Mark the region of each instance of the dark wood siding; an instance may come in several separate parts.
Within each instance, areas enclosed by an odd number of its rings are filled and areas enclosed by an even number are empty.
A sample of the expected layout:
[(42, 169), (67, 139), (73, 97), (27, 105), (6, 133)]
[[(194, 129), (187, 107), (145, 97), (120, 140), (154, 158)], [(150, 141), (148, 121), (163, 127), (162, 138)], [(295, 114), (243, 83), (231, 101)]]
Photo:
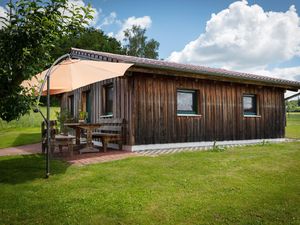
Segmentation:
[[(102, 115), (103, 108), (103, 86), (113, 83), (114, 87), (113, 117), (118, 118), (125, 118), (127, 123), (126, 144), (130, 145), (164, 143), (188, 142), (253, 139), (279, 138), (284, 136), (285, 125), (284, 90), (279, 88), (234, 83), (201, 79), (166, 76), (134, 72), (132, 76), (110, 79), (92, 84), (68, 93), (62, 94), (62, 107), (66, 109), (67, 103), (67, 96), (74, 95), (75, 112), (77, 117), (81, 104), (82, 92), (90, 90), (92, 105), (91, 122), (96, 122), (98, 118)], [(200, 115), (192, 116), (177, 116), (177, 89), (190, 89), (197, 90), (198, 96), (198, 110)], [(253, 94), (257, 95), (258, 111), (259, 117), (243, 117), (243, 94)]]
[(104, 117), (103, 102), (103, 96), (104, 86), (110, 84), (114, 84), (113, 111), (113, 118), (124, 118), (126, 121), (126, 144), (130, 144), (134, 143), (133, 132), (129, 133), (129, 131), (135, 131), (132, 128), (132, 121), (131, 103), (133, 99), (132, 94), (132, 79), (128, 78), (114, 78), (95, 83), (75, 90), (71, 92), (66, 93), (62, 95), (61, 107), (64, 109), (67, 109), (67, 99), (69, 95), (74, 95), (75, 115), (75, 120), (79, 119), (78, 118), (78, 111), (81, 110), (82, 104), (83, 93), (90, 90), (91, 100), (91, 122), (95, 122), (103, 115)]
[[(134, 86), (135, 108), (133, 111), (135, 120), (133, 124), (135, 129), (135, 144), (171, 143), (182, 142), (196, 142), (200, 141), (254, 139), (279, 138), (284, 136), (284, 90), (276, 88), (251, 85), (186, 78), (148, 75), (137, 73), (134, 76)], [(178, 88), (183, 89), (190, 89), (197, 90), (198, 94), (198, 99), (199, 115), (191, 116), (178, 116), (176, 110), (176, 91)], [(243, 112), (243, 94), (257, 94), (258, 113), (259, 117), (244, 117)]]

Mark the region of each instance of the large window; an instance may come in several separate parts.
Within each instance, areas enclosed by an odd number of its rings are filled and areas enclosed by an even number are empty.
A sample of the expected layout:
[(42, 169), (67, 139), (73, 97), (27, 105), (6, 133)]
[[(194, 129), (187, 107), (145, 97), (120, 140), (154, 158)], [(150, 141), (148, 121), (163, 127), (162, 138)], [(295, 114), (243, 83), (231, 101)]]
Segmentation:
[(197, 91), (195, 90), (190, 90), (178, 89), (177, 92), (177, 114), (198, 114), (197, 95)]
[(112, 115), (113, 113), (113, 85), (111, 84), (104, 87), (104, 114), (107, 115)]
[(257, 96), (255, 95), (248, 94), (244, 94), (243, 97), (243, 107), (244, 115), (257, 115)]

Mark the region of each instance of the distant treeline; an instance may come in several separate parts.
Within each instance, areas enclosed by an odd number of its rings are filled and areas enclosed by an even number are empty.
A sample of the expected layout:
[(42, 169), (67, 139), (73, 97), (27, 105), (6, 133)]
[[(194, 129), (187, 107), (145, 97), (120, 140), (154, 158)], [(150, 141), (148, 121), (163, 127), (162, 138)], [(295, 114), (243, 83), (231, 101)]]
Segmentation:
[(300, 99), (296, 100), (292, 100), (287, 102), (286, 104), (286, 108), (287, 112), (300, 112)]

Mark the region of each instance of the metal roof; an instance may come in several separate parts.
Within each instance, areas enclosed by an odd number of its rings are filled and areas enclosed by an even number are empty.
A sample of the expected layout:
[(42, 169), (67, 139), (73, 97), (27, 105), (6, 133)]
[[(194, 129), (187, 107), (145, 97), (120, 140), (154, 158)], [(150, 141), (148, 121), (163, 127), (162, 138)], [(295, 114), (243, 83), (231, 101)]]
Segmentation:
[(132, 63), (136, 66), (142, 66), (140, 67), (163, 69), (171, 70), (206, 75), (223, 77), (248, 81), (262, 82), (270, 85), (277, 86), (286, 86), (287, 89), (300, 89), (300, 82), (282, 79), (275, 78), (247, 73), (233, 71), (222, 69), (208, 67), (188, 64), (177, 63), (161, 60), (150, 59), (131, 56), (115, 54), (111, 53), (96, 51), (80, 49), (76, 48), (71, 48), (71, 55), (75, 57), (115, 62), (121, 62)]

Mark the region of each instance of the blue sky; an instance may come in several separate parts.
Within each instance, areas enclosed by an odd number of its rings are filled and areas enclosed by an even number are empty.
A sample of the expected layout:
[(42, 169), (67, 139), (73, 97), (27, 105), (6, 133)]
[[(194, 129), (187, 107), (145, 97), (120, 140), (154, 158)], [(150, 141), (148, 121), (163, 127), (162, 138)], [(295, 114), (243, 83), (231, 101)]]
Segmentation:
[[(102, 8), (102, 13), (101, 17), (107, 16), (112, 12), (116, 12), (119, 19), (123, 20), (132, 16), (139, 17), (146, 16), (150, 16), (152, 20), (152, 24), (147, 33), (149, 37), (154, 38), (161, 43), (160, 50), (160, 57), (165, 58), (169, 56), (172, 51), (182, 49), (186, 43), (197, 38), (205, 29), (206, 22), (210, 19), (212, 13), (217, 13), (226, 8), (235, 1), (229, 0), (209, 0), (205, 1), (189, 0), (188, 1), (180, 0), (161, 1), (155, 0), (148, 1), (128, 0), (95, 0), (93, 1), (85, 1), (90, 3), (97, 9)], [(295, 5), (300, 11), (300, 0), (296, 1), (286, 0), (250, 0), (247, 2), (251, 5), (255, 3), (261, 6), (265, 11), (277, 11), (284, 12), (288, 10), (291, 5)], [(117, 29), (114, 25), (110, 27), (103, 27), (103, 30), (108, 33)]]
[[(189, 63), (255, 73), (270, 76), (296, 80), (300, 80), (300, 40), (300, 26), (300, 19), (298, 9), (300, 12), (300, 0), (250, 0), (246, 1), (222, 0), (209, 1), (183, 0), (164, 1), (110, 0), (90, 0), (91, 5), (99, 12), (95, 26), (99, 27), (107, 33), (121, 39), (120, 32), (130, 17), (134, 20), (142, 19), (136, 24), (142, 24), (147, 30), (147, 36), (160, 42), (159, 54), (160, 58), (177, 62)], [(242, 43), (240, 48), (229, 40), (233, 38), (238, 40)], [(113, 17), (114, 22), (103, 26), (103, 21)], [(212, 21), (212, 13), (218, 18), (225, 23)], [(234, 30), (235, 36), (226, 35), (230, 30)], [(144, 17), (150, 18), (151, 23), (143, 21)], [(220, 32), (212, 32), (214, 25)], [(208, 48), (202, 44), (206, 42), (211, 44)], [(211, 25), (208, 32), (207, 25), (209, 21)], [(251, 35), (251, 28), (256, 35)], [(246, 29), (245, 34), (239, 35)], [(229, 38), (228, 42), (219, 40), (225, 40)], [(205, 37), (199, 38), (202, 34)]]
[(300, 0), (241, 0), (237, 1), (229, 0), (212, 0), (208, 1), (190, 0), (166, 0), (162, 1), (154, 0), (149, 1), (127, 0), (68, 0), (81, 5), (90, 3), (97, 13), (92, 25), (101, 29), (106, 33), (115, 37), (122, 41), (123, 30), (135, 24), (147, 28), (147, 37), (156, 39), (160, 44), (159, 57), (163, 59), (177, 62), (188, 63), (255, 73), (270, 76), (296, 80), (300, 80)]

